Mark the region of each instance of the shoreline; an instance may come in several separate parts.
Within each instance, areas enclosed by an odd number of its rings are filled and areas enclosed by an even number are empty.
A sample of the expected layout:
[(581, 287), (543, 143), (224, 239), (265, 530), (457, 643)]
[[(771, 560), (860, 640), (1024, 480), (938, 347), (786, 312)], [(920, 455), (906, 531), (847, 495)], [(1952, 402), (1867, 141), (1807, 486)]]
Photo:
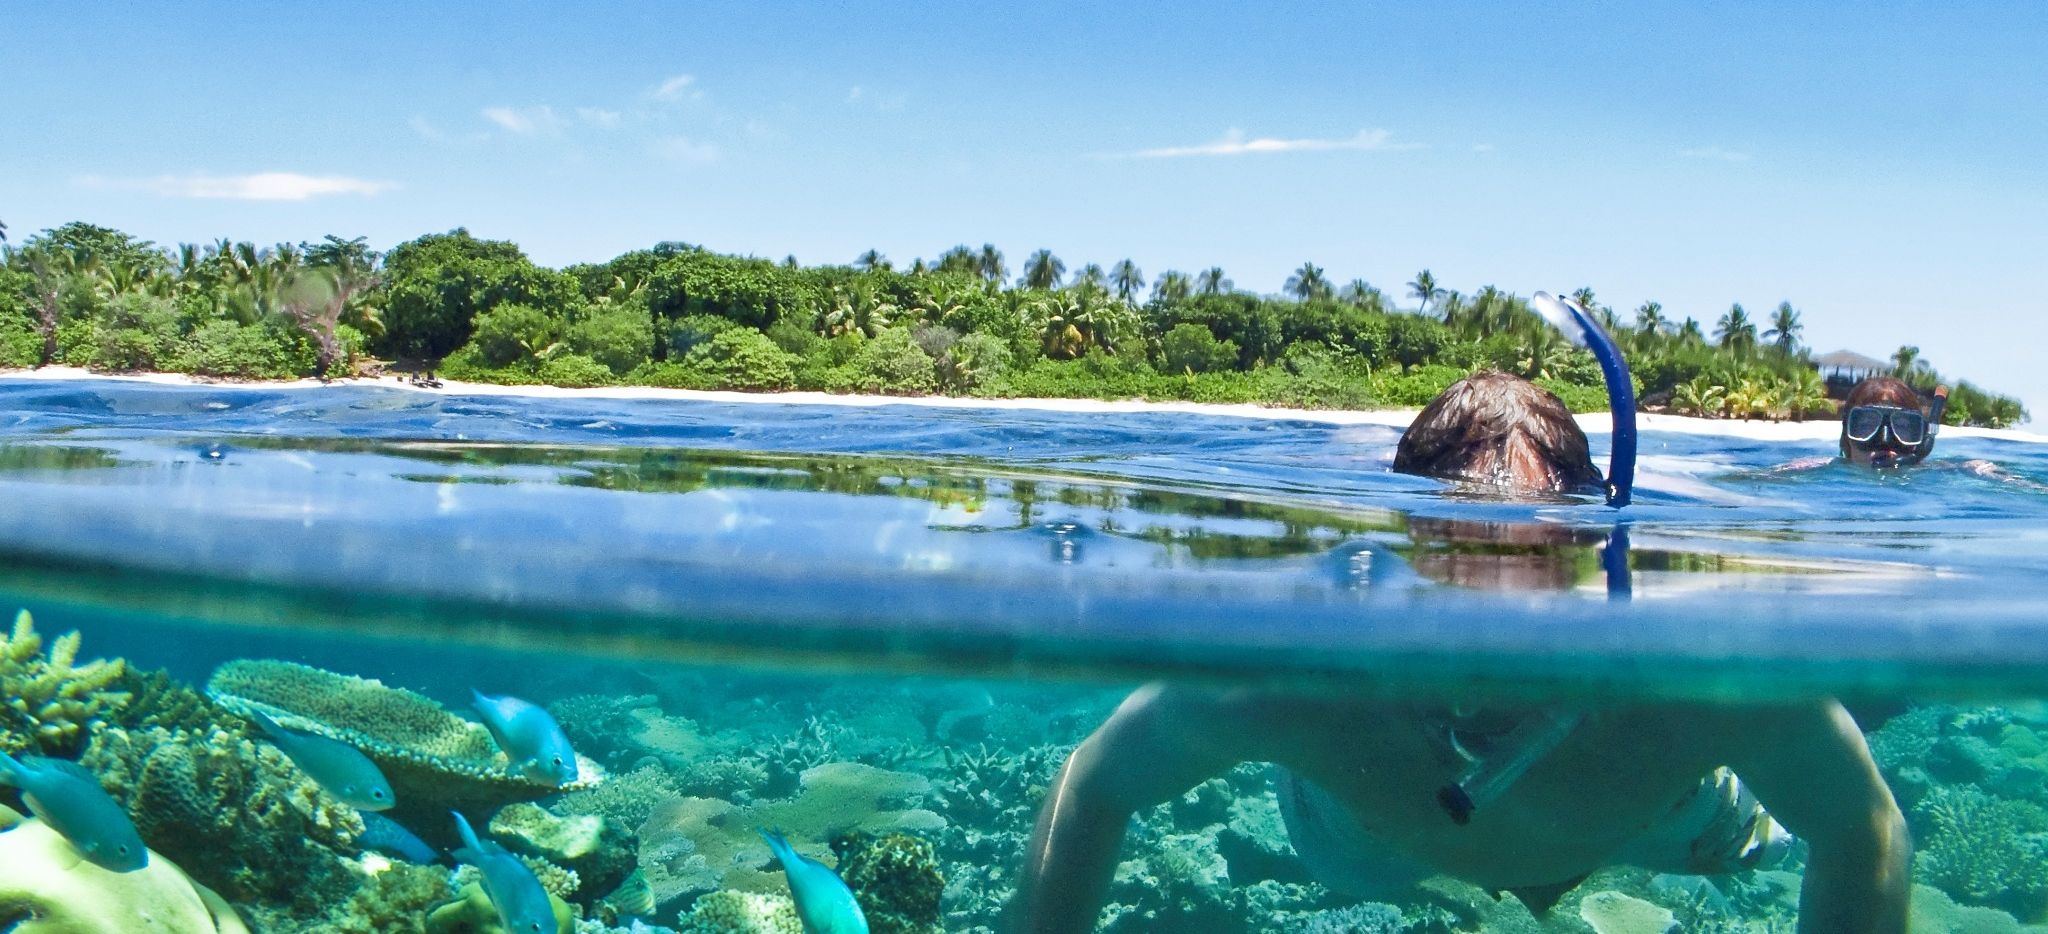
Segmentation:
[[(1259, 405), (1133, 400), (1056, 399), (987, 399), (971, 397), (838, 394), (812, 391), (752, 392), (633, 386), (575, 388), (534, 385), (513, 386), (445, 380), (440, 388), (420, 386), (398, 379), (352, 377), (324, 382), (314, 379), (259, 381), (210, 380), (179, 373), (106, 374), (75, 367), (51, 366), (35, 369), (0, 369), (0, 380), (62, 382), (102, 380), (213, 388), (306, 390), (342, 386), (376, 387), (450, 396), (501, 396), (554, 399), (676, 400), (752, 404), (875, 406), (908, 405), (932, 408), (1070, 412), (1103, 414), (1161, 412), (1252, 419), (1308, 421), (1339, 425), (1369, 425), (1406, 428), (1419, 409), (1332, 410), (1284, 408)], [(1760, 441), (1831, 441), (1838, 436), (1838, 421), (1773, 422), (1640, 413), (1639, 431), (1721, 436)], [(1941, 434), (1961, 438), (1985, 438), (2031, 443), (2048, 443), (2048, 435), (2017, 429), (1944, 427)], [(1609, 433), (1612, 427), (1606, 412), (1575, 416), (1587, 433)]]

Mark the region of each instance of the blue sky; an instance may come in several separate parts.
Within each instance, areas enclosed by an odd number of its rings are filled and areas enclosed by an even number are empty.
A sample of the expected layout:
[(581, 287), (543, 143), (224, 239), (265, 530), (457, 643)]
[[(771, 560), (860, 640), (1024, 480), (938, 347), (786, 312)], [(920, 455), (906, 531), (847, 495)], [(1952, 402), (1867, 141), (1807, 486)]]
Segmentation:
[(2048, 409), (2043, 292), (2033, 282), (2048, 250), (2048, 8), (2038, 4), (1560, 4), (1539, 14), (1457, 3), (1282, 5), (1191, 2), (1094, 5), (621, 4), (590, 10), (553, 4), (290, 5), (256, 15), (244, 4), (136, 5), (86, 16), (52, 4), (0, 8), (0, 217), (13, 237), (79, 218), (165, 243), (229, 237), (268, 243), (365, 234), (378, 247), (457, 226), (519, 243), (544, 264), (599, 260), (665, 239), (806, 262), (846, 262), (872, 246), (902, 265), (957, 243), (996, 243), (1013, 265), (1045, 246), (1074, 267), (1132, 257), (1147, 274), (1222, 265), (1240, 287), (1272, 292), (1305, 260), (1397, 293), (1423, 267), (1454, 289), (1593, 289), (1624, 312), (1648, 298), (1709, 323), (1736, 300), (1759, 316), (1786, 299), (1803, 311), (1809, 344), (1882, 355), (1911, 342), (1935, 365)]

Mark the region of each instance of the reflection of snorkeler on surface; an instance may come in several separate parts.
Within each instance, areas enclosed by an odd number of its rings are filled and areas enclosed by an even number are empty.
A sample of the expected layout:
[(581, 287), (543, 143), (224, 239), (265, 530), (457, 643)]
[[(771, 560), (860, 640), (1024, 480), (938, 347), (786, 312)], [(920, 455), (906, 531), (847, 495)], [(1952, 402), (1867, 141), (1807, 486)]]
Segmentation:
[[(1095, 924), (1130, 816), (1244, 762), (1271, 761), (1291, 843), (1318, 880), (1346, 895), (1388, 897), (1439, 871), (1516, 894), (1540, 912), (1595, 868), (1624, 862), (1675, 873), (1715, 873), (1754, 867), (1784, 848), (1779, 822), (1809, 843), (1798, 928), (1805, 932), (1904, 931), (1910, 851), (1904, 821), (1853, 720), (1834, 700), (1747, 707), (1659, 701), (1560, 708), (1523, 704), (1471, 707), (1446, 697), (1434, 704), (1360, 696), (1301, 695), (1152, 683), (1136, 691), (1067, 759), (1039, 814), (1013, 908), (1017, 928), (1031, 932), (1087, 931)], [(1582, 435), (1555, 396), (1513, 377), (1486, 373), (1455, 385), (1421, 414), (1402, 441), (1396, 465), (1455, 480), (1483, 480), (1515, 493), (1565, 492), (1598, 480)], [(1526, 568), (1489, 579), (1521, 584)], [(1453, 580), (1487, 577), (1450, 566)], [(1485, 555), (1463, 553), (1457, 561), (1476, 566)], [(1617, 462), (1609, 481), (1630, 474)]]

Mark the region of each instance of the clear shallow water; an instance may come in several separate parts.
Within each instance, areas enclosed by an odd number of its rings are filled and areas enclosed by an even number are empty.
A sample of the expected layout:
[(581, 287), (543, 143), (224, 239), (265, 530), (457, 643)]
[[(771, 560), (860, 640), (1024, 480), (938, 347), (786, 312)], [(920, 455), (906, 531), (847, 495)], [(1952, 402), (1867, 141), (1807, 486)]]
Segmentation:
[[(1839, 465), (1788, 467), (1828, 446), (1647, 432), (1637, 505), (1618, 513), (1587, 499), (1510, 503), (1388, 472), (1396, 429), (1204, 416), (443, 396), (358, 386), (317, 391), (0, 380), (0, 606), (30, 606), (46, 634), (82, 629), (89, 655), (120, 655), (196, 685), (231, 658), (283, 658), (406, 686), (459, 710), (471, 686), (552, 701), (584, 753), (651, 799), (697, 793), (753, 809), (796, 796), (801, 769), (846, 761), (928, 778), (919, 800), (947, 821), (932, 837), (948, 876), (944, 928), (991, 926), (1050, 770), (1141, 678), (1441, 698), (1692, 699), (1746, 702), (1837, 695), (1880, 718), (1920, 704), (1874, 745), (1926, 851), (2048, 852), (2048, 812), (2001, 812), (1956, 831), (1942, 815), (1978, 800), (2048, 806), (2048, 762), (2027, 776), (2048, 660), (2048, 445), (1950, 437), (1924, 469), (1887, 477)], [(1141, 815), (1125, 848), (1143, 863), (1112, 890), (1111, 930), (1371, 930), (1369, 916), (1269, 857), (1225, 857), (1274, 834), (1241, 828), (1275, 805), (1263, 772), (1244, 768), (1201, 797)], [(1680, 903), (1710, 894), (1644, 875), (1580, 886), (1651, 899), (1691, 923), (1782, 924), (1784, 906), (1753, 873), (1713, 890), (1714, 911)], [(638, 804), (626, 809), (669, 924), (692, 900), (676, 842)], [(2027, 918), (2048, 894), (1986, 884), (1948, 861), (1922, 873), (1952, 879), (1944, 895)], [(1517, 930), (1484, 912), (1449, 923), (1442, 893), (1397, 900), (1412, 930)], [(1961, 768), (1949, 761), (1990, 744), (2013, 761)], [(763, 778), (711, 781), (713, 764)]]

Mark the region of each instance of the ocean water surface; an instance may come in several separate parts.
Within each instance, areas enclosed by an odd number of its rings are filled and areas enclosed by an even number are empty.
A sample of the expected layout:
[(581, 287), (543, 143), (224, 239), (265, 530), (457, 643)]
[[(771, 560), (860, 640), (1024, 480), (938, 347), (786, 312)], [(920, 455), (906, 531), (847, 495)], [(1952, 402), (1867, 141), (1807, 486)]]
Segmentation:
[[(464, 879), (400, 856), (362, 869), (382, 831), (324, 796), (272, 794), (294, 775), (247, 725), (251, 709), (358, 745), (395, 774), (392, 819), (438, 850), (452, 845), (451, 807), (529, 857), (584, 930), (788, 930), (787, 883), (754, 831), (775, 826), (849, 879), (875, 930), (1001, 930), (1035, 813), (1065, 756), (1139, 684), (1331, 699), (1409, 710), (1540, 709), (1652, 704), (1720, 711), (1839, 698), (1854, 714), (1915, 838), (1915, 930), (2021, 930), (2048, 910), (2048, 444), (1944, 437), (1928, 465), (1891, 475), (1821, 461), (1830, 445), (1646, 431), (1636, 505), (1617, 512), (1587, 497), (1515, 502), (1389, 471), (1398, 428), (1200, 415), (444, 395), (364, 386), (313, 390), (0, 380), (0, 607), (30, 609), (43, 650), (14, 662), (23, 684), (62, 632), (80, 632), (77, 659), (124, 658), (96, 708), (0, 717), (0, 749), (81, 759), (137, 817), (146, 841), (265, 930), (423, 930)], [(1113, 931), (1608, 931), (1638, 915), (1691, 931), (1791, 930), (1804, 849), (1706, 876), (1619, 863), (1542, 899), (1443, 876), (1360, 900), (1297, 856), (1273, 770), (1247, 762), (1133, 818), (1098, 926)], [(480, 739), (470, 690), (523, 697), (552, 710), (586, 767), (568, 789), (520, 787)]]

